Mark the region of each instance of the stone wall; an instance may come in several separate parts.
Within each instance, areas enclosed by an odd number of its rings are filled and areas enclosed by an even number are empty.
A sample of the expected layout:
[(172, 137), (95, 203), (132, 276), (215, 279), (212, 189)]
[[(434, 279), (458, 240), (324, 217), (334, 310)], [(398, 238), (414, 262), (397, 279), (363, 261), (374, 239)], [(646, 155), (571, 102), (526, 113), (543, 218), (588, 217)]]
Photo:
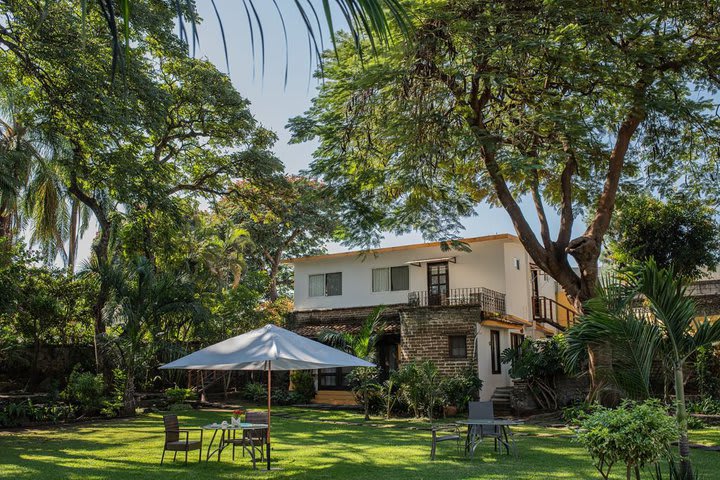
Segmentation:
[(43, 345), (37, 353), (37, 366), (33, 369), (36, 352), (32, 346), (20, 346), (5, 350), (0, 357), (0, 391), (12, 390), (20, 387), (24, 387), (28, 382), (42, 391), (48, 391), (54, 383), (62, 384), (75, 366), (78, 365), (82, 370), (90, 371), (94, 370), (94, 349), (92, 345)]
[[(560, 375), (555, 381), (558, 405), (560, 409), (582, 402), (586, 399), (590, 387), (587, 375), (578, 376), (570, 375)], [(525, 382), (517, 380), (513, 382), (513, 390), (511, 394), (511, 408), (514, 414), (519, 415), (526, 415), (532, 413), (537, 412), (539, 408)]]
[[(479, 307), (452, 306), (454, 307), (430, 307), (408, 308), (400, 309), (401, 329), (400, 362), (431, 360), (437, 365), (443, 375), (450, 375), (455, 374), (468, 367), (476, 368), (473, 344), (476, 331), (476, 324), (481, 320), (481, 311)], [(465, 335), (467, 356), (463, 359), (450, 358), (449, 335)]]

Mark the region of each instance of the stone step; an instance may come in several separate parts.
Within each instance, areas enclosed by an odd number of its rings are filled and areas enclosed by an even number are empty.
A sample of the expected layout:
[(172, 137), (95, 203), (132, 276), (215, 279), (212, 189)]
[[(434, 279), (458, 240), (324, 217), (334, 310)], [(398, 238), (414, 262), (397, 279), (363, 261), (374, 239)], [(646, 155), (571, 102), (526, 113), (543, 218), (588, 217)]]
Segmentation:
[(353, 393), (349, 391), (339, 390), (319, 390), (312, 402), (318, 404), (341, 405), (357, 405), (357, 401)]

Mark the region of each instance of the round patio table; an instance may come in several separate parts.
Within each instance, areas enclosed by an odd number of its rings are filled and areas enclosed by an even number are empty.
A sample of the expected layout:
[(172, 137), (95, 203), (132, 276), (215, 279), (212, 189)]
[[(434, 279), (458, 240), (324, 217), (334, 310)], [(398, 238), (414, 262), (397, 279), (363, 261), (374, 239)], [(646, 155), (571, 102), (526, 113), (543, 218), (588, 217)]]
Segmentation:
[[(483, 437), (493, 437), (496, 443), (496, 451), (498, 441), (505, 449), (509, 455), (512, 449), (513, 456), (518, 456), (513, 434), (509, 427), (524, 424), (524, 422), (519, 420), (497, 419), (468, 419), (455, 422), (461, 425), (467, 425), (468, 429), (467, 434), (465, 450), (473, 458), (475, 450), (482, 441)], [(494, 427), (492, 434), (483, 433), (483, 426), (490, 427)]]
[[(251, 456), (253, 463), (253, 468), (256, 468), (255, 447), (253, 438), (255, 435), (244, 436), (246, 431), (267, 430), (269, 425), (265, 424), (241, 423), (238, 425), (224, 425), (215, 423), (202, 426), (203, 430), (213, 430), (213, 434), (207, 448), (206, 461), (208, 461), (213, 455), (217, 454), (218, 461), (220, 461), (222, 452), (228, 445), (232, 445), (235, 439), (235, 435), (239, 430), (243, 436), (243, 451), (247, 451)], [(221, 434), (217, 448), (211, 451), (215, 439), (217, 434), (219, 430)], [(263, 432), (257, 437), (261, 438), (267, 434)], [(229, 438), (232, 431), (234, 438)], [(249, 444), (249, 449), (245, 442), (246, 439)], [(261, 444), (260, 448), (264, 447)]]

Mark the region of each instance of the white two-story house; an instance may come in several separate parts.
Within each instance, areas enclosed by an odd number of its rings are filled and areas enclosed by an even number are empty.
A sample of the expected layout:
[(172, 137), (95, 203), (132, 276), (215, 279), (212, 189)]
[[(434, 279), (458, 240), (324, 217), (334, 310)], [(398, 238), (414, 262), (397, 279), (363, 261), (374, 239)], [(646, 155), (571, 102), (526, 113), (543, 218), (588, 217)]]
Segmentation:
[[(302, 335), (314, 337), (324, 330), (356, 331), (363, 320), (376, 306), (384, 305), (385, 332), (378, 348), (378, 363), (386, 373), (404, 362), (426, 360), (433, 360), (444, 374), (453, 374), (464, 368), (472, 368), (483, 381), (482, 399), (490, 399), (497, 390), (510, 387), (509, 366), (501, 363), (500, 356), (504, 348), (517, 348), (525, 337), (544, 337), (568, 326), (574, 319), (574, 313), (561, 301), (564, 297), (555, 281), (535, 268), (517, 237), (507, 234), (463, 239), (469, 250), (443, 250), (440, 243), (427, 243), (377, 249), (369, 252), (347, 252), (299, 258), (288, 261), (294, 266), (295, 330)], [(340, 403), (353, 400), (346, 391), (343, 368), (318, 371), (318, 401)]]

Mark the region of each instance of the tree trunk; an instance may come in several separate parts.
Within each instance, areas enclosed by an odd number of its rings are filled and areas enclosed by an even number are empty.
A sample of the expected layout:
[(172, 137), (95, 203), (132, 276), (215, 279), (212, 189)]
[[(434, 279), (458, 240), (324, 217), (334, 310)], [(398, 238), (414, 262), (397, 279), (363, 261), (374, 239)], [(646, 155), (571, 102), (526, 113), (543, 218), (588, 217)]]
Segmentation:
[(110, 292), (110, 285), (106, 270), (109, 266), (108, 255), (110, 231), (110, 224), (104, 225), (99, 221), (100, 229), (92, 247), (100, 273), (100, 283), (98, 295), (95, 303), (93, 307), (93, 313), (95, 321), (95, 331), (96, 335), (101, 335), (106, 332), (106, 328), (103, 317), (103, 309), (109, 298)]
[(68, 255), (68, 262), (67, 267), (68, 273), (71, 277), (74, 273), (77, 255), (78, 241), (79, 204), (78, 199), (73, 199), (71, 203), (71, 211), (69, 232)]
[(127, 375), (123, 399), (123, 407), (122, 414), (128, 416), (133, 416), (135, 413), (135, 396), (134, 373), (132, 372), (132, 368), (128, 368)]
[(7, 239), (6, 247), (11, 247), (13, 239), (12, 217), (12, 213), (3, 209), (0, 209), (0, 238)]
[(684, 385), (683, 362), (678, 362), (674, 368), (676, 403), (676, 418), (679, 430), (679, 438), (678, 445), (679, 447), (681, 480), (690, 480), (694, 479), (693, 470), (690, 458), (690, 451), (688, 435), (688, 416), (686, 411)]
[(367, 390), (363, 396), (364, 410), (364, 418), (365, 422), (370, 420), (369, 413), (369, 392), (368, 394)]
[(95, 321), (95, 334), (100, 335), (105, 333), (105, 327), (102, 315), (103, 308), (109, 298), (110, 286), (106, 273), (108, 265), (108, 253), (110, 241), (110, 234), (112, 225), (108, 217), (104, 208), (96, 198), (84, 192), (79, 185), (77, 179), (73, 174), (68, 190), (74, 195), (76, 199), (85, 204), (93, 213), (98, 223), (99, 228), (96, 236), (93, 242), (92, 250), (95, 256), (100, 276), (100, 285), (99, 292), (93, 307), (93, 314)]
[(282, 251), (278, 251), (274, 256), (270, 257), (270, 264), (268, 292), (268, 300), (272, 302), (276, 301), (279, 297), (277, 286), (277, 278), (279, 271), (280, 259)]

